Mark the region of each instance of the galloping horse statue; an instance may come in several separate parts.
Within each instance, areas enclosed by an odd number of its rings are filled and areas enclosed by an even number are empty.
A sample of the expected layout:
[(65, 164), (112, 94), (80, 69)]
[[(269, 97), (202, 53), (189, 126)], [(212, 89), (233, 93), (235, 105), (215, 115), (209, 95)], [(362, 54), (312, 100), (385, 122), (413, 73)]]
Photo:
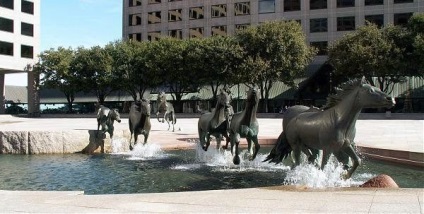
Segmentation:
[(228, 143), (229, 139), (228, 130), (230, 123), (230, 114), (228, 110), (231, 108), (230, 102), (232, 101), (227, 89), (221, 89), (220, 94), (216, 97), (218, 97), (215, 109), (211, 112), (208, 112), (201, 115), (198, 122), (198, 132), (199, 136), (200, 144), (206, 152), (210, 144), (210, 135), (213, 135), (216, 139), (216, 144), (217, 142), (216, 148), (219, 149), (221, 144), (221, 139), (223, 135), (226, 139)]
[(97, 125), (98, 123), (96, 138), (97, 138), (100, 127), (101, 125), (102, 129), (101, 128), (102, 134), (103, 134), (107, 132), (109, 133), (111, 139), (112, 139), (114, 130), (114, 122), (115, 120), (120, 123), (121, 121), (120, 115), (118, 111), (118, 109), (112, 109), (112, 110), (102, 105), (101, 104), (97, 112)]
[[(148, 139), (151, 128), (151, 124), (150, 119), (151, 112), (150, 101), (145, 99), (142, 99), (132, 104), (130, 108), (129, 117), (129, 127), (131, 135), (130, 142), (130, 149), (131, 151), (137, 142), (138, 138), (140, 134), (144, 135), (144, 146), (147, 142), (147, 138)], [(133, 135), (134, 137), (134, 144), (131, 142)]]
[[(240, 138), (246, 138), (247, 142), (248, 142), (249, 160), (254, 160), (260, 148), (258, 141), (258, 136), (259, 126), (256, 114), (257, 109), (259, 101), (259, 90), (255, 87), (247, 91), (247, 97), (244, 110), (233, 115), (230, 125), (230, 130), (229, 130), (231, 146), (231, 151), (234, 156), (233, 163), (237, 165), (240, 164), (239, 149), (238, 150)], [(255, 143), (254, 149), (252, 143)], [(235, 145), (235, 150), (233, 149)]]
[(312, 161), (317, 158), (319, 150), (323, 152), (321, 164), (321, 169), (323, 169), (327, 163), (331, 154), (334, 154), (338, 160), (346, 164), (347, 160), (351, 157), (353, 164), (348, 170), (344, 178), (350, 178), (356, 169), (361, 164), (361, 160), (356, 153), (353, 147), (355, 132), (355, 125), (362, 108), (374, 108), (391, 107), (395, 105), (394, 99), (379, 89), (370, 85), (363, 78), (344, 83), (341, 90), (327, 98), (327, 103), (323, 110), (305, 110), (305, 108), (297, 106), (288, 109), (283, 119), (288, 121), (284, 128), (273, 149), (265, 161), (278, 162), (285, 158), (293, 151), (295, 165), (300, 165), (300, 155), (302, 150), (308, 156), (308, 160)]
[[(158, 121), (164, 123), (165, 119), (167, 121), (168, 125), (168, 131), (170, 128), (171, 123), (172, 125), (172, 129), (173, 133), (175, 130), (174, 126), (176, 122), (176, 117), (174, 108), (172, 104), (172, 103), (166, 101), (166, 95), (164, 92), (160, 92), (162, 93), (158, 94), (157, 101), (157, 111), (156, 113)], [(159, 114), (163, 114), (162, 122), (159, 118)]]

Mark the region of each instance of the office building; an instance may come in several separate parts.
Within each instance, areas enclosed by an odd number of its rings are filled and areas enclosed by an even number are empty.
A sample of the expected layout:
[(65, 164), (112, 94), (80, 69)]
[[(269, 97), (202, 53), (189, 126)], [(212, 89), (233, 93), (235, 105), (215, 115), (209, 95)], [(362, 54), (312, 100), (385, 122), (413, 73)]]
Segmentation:
[(38, 99), (34, 82), (38, 79), (30, 70), (31, 66), (37, 61), (37, 55), (39, 51), (40, 41), (40, 0), (0, 0), (0, 95), (2, 96), (0, 100), (0, 113), (4, 113), (5, 93), (5, 74), (28, 72), (28, 107), (29, 113), (37, 112), (37, 106), (36, 104)]

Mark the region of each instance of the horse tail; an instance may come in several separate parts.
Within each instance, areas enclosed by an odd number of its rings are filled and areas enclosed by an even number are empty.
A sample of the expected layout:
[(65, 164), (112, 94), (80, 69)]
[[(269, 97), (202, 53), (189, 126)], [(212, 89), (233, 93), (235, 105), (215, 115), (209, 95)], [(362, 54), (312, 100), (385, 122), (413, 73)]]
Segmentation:
[(267, 161), (271, 163), (272, 162), (277, 163), (275, 164), (282, 162), (283, 159), (287, 158), (290, 153), (291, 153), (292, 149), (289, 143), (288, 142), (285, 134), (284, 131), (283, 131), (278, 138), (273, 148), (270, 153), (263, 162), (265, 162)]

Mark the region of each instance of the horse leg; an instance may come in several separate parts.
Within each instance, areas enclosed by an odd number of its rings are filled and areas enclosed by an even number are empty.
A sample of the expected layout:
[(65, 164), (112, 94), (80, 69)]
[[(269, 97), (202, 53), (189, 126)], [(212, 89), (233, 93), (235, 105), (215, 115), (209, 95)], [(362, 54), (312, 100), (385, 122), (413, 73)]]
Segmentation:
[(224, 135), (224, 136), (226, 140), (226, 145), (221, 147), (225, 150), (228, 149), (228, 145), (230, 142), (230, 136), (229, 138), (227, 131)]
[(148, 137), (149, 137), (149, 133), (146, 132), (142, 135), (144, 135), (144, 141), (143, 145), (146, 145)]
[(133, 149), (132, 142), (133, 132), (130, 130), (131, 133), (130, 134), (129, 147), (130, 151), (131, 150)]
[(206, 133), (205, 137), (206, 139), (206, 145), (202, 148), (206, 151), (207, 151), (209, 146), (210, 146), (210, 133)]
[(159, 111), (157, 111), (156, 114), (158, 122), (161, 122), (159, 118)]
[(321, 170), (323, 170), (326, 165), (327, 164), (330, 157), (331, 153), (325, 149), (323, 151), (321, 166)]
[(176, 113), (172, 112), (172, 117), (171, 118), (172, 120), (173, 132), (175, 131), (175, 122), (176, 124), (175, 114)]
[(222, 134), (218, 134), (214, 137), (216, 137), (216, 149), (219, 150), (220, 150), (221, 146), (221, 142)]
[(299, 146), (296, 146), (294, 147), (293, 147), (294, 163), (294, 167), (299, 166), (297, 165), (301, 165), (300, 164), (301, 148), (300, 150)]
[[(259, 145), (257, 136), (252, 137), (252, 140), (255, 145), (253, 153), (253, 155), (251, 155), (251, 156), (249, 160), (251, 161), (255, 159), (260, 148), (260, 143)], [(250, 153), (251, 154), (252, 154), (252, 152), (251, 150)], [(251, 144), (250, 142), (249, 144)]]
[(337, 159), (337, 160), (343, 164), (343, 168), (344, 170), (348, 170), (350, 167), (350, 163), (349, 165), (350, 160), (348, 155), (342, 150), (339, 150), (339, 152), (335, 153), (334, 154)]
[(348, 171), (344, 179), (346, 179), (350, 178), (358, 166), (361, 165), (361, 159), (359, 157), (356, 153), (352, 146), (352, 145), (349, 144), (343, 148), (343, 150), (347, 155), (351, 157), (353, 161), (353, 165)]
[(132, 151), (137, 143), (138, 139), (138, 133), (134, 132), (134, 143), (132, 148), (131, 149)]
[[(167, 117), (168, 112), (165, 112), (162, 119), (162, 123), (164, 123)], [(169, 131), (169, 126), (168, 128)], [(169, 123), (167, 124), (169, 125)]]
[(235, 144), (235, 155), (233, 159), (233, 163), (236, 165), (239, 165), (240, 164), (240, 160), (239, 153), (238, 149), (240, 141), (236, 141)]

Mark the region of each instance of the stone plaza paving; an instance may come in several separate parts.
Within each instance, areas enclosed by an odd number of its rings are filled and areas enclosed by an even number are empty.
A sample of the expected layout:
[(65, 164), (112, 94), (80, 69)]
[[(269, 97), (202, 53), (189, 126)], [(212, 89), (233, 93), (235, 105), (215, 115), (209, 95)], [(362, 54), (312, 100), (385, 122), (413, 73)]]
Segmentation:
[[(32, 191), (10, 191), (0, 190), (0, 213), (16, 212), (69, 213), (131, 213), (137, 212), (146, 213), (170, 212), (195, 213), (424, 213), (424, 188), (395, 189), (351, 188), (314, 189), (301, 186), (278, 186), (278, 187), (224, 190), (137, 194), (97, 195), (85, 195), (81, 191), (64, 192), (54, 191), (50, 192)], [(360, 150), (381, 159), (387, 159), (391, 161), (418, 166), (424, 162), (424, 120), (420, 119), (405, 120), (384, 119), (386, 120), (357, 120), (357, 134), (355, 140)], [(98, 127), (95, 118), (26, 118), (3, 115), (0, 118), (0, 132), (29, 131), (93, 130)], [(192, 148), (197, 137), (197, 120), (195, 116), (191, 118), (178, 118), (175, 132), (166, 131), (168, 124), (159, 123), (156, 119), (152, 118), (152, 129), (149, 142), (159, 144), (163, 149)], [(282, 118), (259, 118), (260, 129), (259, 136), (262, 144), (272, 145), (282, 130)], [(124, 115), (122, 123), (115, 123), (117, 131), (128, 130), (128, 120)]]

